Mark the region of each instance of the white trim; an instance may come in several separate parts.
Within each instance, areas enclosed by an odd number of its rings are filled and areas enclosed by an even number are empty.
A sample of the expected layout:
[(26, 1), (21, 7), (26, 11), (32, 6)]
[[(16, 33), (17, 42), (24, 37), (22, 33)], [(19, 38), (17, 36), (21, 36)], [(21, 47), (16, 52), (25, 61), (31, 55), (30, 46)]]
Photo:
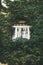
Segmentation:
[(28, 25), (22, 26), (20, 26), (16, 25), (15, 27), (15, 25), (11, 27), (16, 28), (26, 28), (24, 27), (29, 28), (33, 27), (31, 26), (26, 26)]

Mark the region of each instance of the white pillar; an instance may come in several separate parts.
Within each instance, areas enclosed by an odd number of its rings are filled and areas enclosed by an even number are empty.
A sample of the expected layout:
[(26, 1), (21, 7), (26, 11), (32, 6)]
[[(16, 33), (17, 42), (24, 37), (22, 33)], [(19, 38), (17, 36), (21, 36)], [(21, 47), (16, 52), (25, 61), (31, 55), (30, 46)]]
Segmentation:
[(28, 28), (27, 27), (28, 31), (27, 38), (30, 39), (30, 29)]
[(15, 29), (15, 38), (17, 38), (17, 26)]
[(17, 37), (21, 37), (21, 28), (18, 28), (17, 35)]
[(15, 27), (15, 31), (12, 37), (13, 40), (17, 38), (17, 27)]
[(26, 38), (26, 28), (22, 28), (24, 29), (22, 35), (23, 38)]

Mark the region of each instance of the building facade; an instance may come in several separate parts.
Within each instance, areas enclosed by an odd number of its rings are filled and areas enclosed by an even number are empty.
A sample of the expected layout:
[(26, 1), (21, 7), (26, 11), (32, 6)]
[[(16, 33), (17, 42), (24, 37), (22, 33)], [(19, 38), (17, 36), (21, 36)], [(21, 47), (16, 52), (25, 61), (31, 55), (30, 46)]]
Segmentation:
[(30, 39), (30, 30), (31, 26), (27, 25), (25, 20), (20, 20), (20, 22), (19, 20), (17, 24), (17, 22), (11, 27), (15, 29), (14, 30), (12, 37), (12, 40), (14, 40), (21, 37), (22, 38)]

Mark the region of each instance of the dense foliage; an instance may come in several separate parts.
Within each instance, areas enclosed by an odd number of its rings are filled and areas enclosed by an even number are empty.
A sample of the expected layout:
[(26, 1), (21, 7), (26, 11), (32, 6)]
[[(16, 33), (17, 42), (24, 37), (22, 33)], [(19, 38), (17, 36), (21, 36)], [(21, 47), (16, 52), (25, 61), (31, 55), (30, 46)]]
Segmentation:
[[(0, 3), (0, 8), (1, 6), (0, 15), (0, 62), (4, 63), (8, 63), (10, 65), (43, 65), (43, 0), (16, 0), (12, 2), (13, 1), (8, 0), (4, 0), (4, 1), (6, 4), (7, 8), (2, 6)], [(25, 17), (27, 20), (28, 21), (27, 24), (32, 26), (31, 30), (30, 28), (31, 34), (31, 39), (30, 40), (19, 38), (21, 39), (16, 39), (14, 43), (11, 39), (11, 35), (12, 31), (11, 32), (12, 25), (13, 25), (15, 20), (20, 18), (21, 17)]]

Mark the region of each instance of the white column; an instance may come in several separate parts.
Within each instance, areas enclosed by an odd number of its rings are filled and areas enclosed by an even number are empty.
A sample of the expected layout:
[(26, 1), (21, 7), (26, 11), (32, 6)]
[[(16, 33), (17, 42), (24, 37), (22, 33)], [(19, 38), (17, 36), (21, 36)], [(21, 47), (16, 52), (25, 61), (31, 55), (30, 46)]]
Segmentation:
[(25, 26), (25, 31), (24, 36), (26, 39), (26, 28)]
[(25, 38), (26, 38), (26, 28), (22, 28), (24, 29), (23, 32), (22, 37)]
[(17, 26), (15, 29), (15, 38), (17, 38)]
[(15, 31), (12, 38), (13, 40), (17, 38), (17, 27), (15, 27)]
[(31, 29), (27, 28), (28, 29), (28, 33), (27, 38), (30, 39), (30, 30)]
[(21, 37), (21, 28), (18, 28), (17, 35), (17, 37)]

